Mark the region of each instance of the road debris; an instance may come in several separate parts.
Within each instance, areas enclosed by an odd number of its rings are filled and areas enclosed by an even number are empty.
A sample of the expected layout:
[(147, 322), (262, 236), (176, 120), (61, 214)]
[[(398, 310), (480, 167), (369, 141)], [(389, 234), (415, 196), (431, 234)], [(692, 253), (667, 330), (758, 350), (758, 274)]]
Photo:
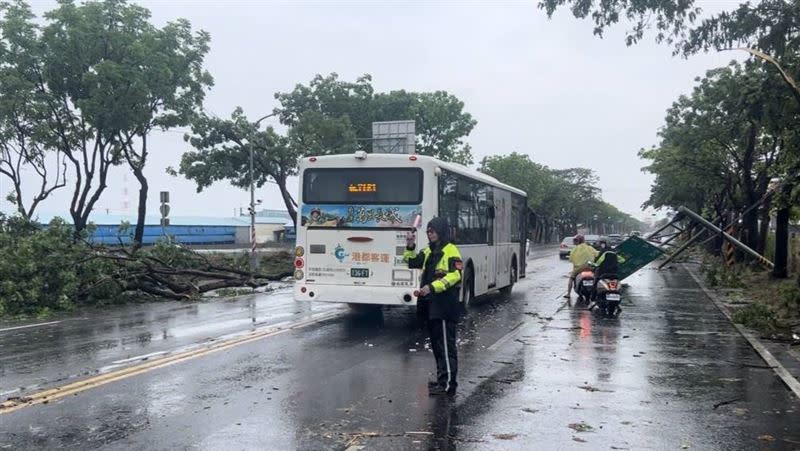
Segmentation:
[(518, 436), (520, 434), (510, 433), (503, 433), (499, 434), (492, 434), (493, 437), (500, 440), (512, 440)]
[(585, 422), (582, 422), (578, 423), (570, 423), (567, 427), (577, 432), (592, 432), (595, 430), (592, 426)]
[(729, 400), (720, 402), (713, 405), (713, 409), (715, 410), (722, 406), (730, 404), (737, 402), (741, 400), (741, 398), (737, 398)]

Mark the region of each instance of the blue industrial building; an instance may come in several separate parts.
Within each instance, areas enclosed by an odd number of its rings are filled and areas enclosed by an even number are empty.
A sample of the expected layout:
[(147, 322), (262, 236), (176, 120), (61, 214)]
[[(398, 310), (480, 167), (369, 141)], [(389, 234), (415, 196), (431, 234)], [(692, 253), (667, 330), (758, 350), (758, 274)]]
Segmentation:
[[(249, 222), (239, 218), (204, 217), (198, 216), (176, 217), (170, 218), (170, 226), (161, 227), (160, 223), (160, 217), (147, 215), (144, 229), (143, 244), (153, 244), (167, 236), (180, 243), (197, 245), (208, 244), (244, 244), (249, 243)], [(131, 244), (136, 222), (136, 217), (132, 215), (116, 215), (99, 213), (91, 215), (90, 221), (93, 225), (93, 231), (89, 239), (93, 243), (110, 245)], [(39, 223), (48, 224), (55, 215), (40, 215), (38, 219)], [(72, 220), (67, 214), (61, 217), (66, 221)]]
[[(150, 245), (168, 236), (174, 241), (189, 245), (218, 245), (231, 244), (248, 245), (250, 241), (250, 216), (233, 217), (189, 216), (181, 216), (171, 217), (169, 226), (161, 227), (159, 216), (146, 216), (143, 240), (143, 244)], [(127, 214), (112, 214), (93, 212), (89, 219), (93, 227), (89, 240), (94, 243), (108, 245), (131, 244), (137, 219), (135, 215)], [(256, 241), (260, 244), (277, 241), (282, 242), (293, 242), (295, 237), (295, 227), (287, 213), (276, 210), (266, 210), (256, 214)], [(62, 215), (42, 214), (36, 219), (39, 223), (48, 224), (56, 215), (68, 222), (72, 221), (68, 214)]]

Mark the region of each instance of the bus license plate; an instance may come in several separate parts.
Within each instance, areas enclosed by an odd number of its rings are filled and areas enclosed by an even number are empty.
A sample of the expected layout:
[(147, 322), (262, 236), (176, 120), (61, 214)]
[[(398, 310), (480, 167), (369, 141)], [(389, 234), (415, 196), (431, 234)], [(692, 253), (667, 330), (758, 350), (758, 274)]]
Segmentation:
[(368, 278), (369, 276), (369, 269), (367, 268), (351, 268), (351, 277), (356, 278)]
[(585, 286), (593, 286), (593, 281), (589, 280), (584, 280), (583, 282), (582, 280), (582, 285)]
[(606, 295), (606, 300), (611, 301), (620, 301), (620, 294), (612, 293), (610, 293)]

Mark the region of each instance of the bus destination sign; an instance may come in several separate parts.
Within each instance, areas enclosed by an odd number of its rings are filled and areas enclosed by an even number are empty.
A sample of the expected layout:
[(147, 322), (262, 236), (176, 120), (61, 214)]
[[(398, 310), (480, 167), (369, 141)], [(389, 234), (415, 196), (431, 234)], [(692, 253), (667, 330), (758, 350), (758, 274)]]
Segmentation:
[(348, 186), (348, 192), (353, 193), (377, 193), (377, 183), (349, 183)]

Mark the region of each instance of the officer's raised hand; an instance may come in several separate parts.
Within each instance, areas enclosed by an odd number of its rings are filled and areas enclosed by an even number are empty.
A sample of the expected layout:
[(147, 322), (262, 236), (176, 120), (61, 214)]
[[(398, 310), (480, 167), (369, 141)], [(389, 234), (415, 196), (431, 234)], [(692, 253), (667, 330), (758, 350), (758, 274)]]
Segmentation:
[(406, 233), (406, 248), (410, 250), (413, 250), (416, 246), (416, 233), (411, 231)]

